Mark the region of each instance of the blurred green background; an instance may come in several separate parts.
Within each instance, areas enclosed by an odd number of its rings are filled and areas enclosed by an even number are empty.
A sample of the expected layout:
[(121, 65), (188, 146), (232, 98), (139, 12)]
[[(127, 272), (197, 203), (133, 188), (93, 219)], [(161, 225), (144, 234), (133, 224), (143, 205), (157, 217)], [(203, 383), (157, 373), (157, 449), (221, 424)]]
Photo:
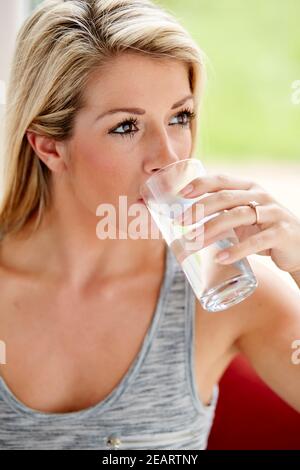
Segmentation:
[(300, 0), (253, 0), (249, 2), (242, 0), (161, 0), (156, 2), (172, 12), (188, 30), (208, 57), (208, 81), (199, 130), (197, 153), (207, 155), (210, 159), (232, 161), (300, 161), (300, 105), (292, 104), (292, 83), (296, 80), (300, 80)]
[[(200, 0), (152, 0), (176, 16), (204, 51), (208, 59), (208, 81), (202, 110), (196, 155), (208, 157), (210, 161), (242, 162), (259, 161), (289, 162), (300, 161), (300, 106), (292, 103), (292, 83), (300, 79), (300, 0)], [(32, 0), (32, 8), (38, 4), (40, 0)]]

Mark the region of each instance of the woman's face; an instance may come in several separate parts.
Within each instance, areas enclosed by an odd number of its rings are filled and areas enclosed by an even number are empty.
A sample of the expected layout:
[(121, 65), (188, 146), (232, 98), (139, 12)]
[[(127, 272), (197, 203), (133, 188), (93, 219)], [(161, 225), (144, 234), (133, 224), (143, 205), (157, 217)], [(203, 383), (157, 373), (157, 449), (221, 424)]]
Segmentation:
[[(117, 204), (120, 196), (127, 196), (127, 206), (140, 200), (139, 187), (153, 172), (172, 162), (190, 157), (192, 141), (190, 118), (188, 111), (195, 112), (193, 97), (182, 100), (191, 95), (187, 66), (183, 63), (168, 59), (163, 61), (149, 57), (126, 53), (111, 61), (107, 67), (91, 76), (85, 92), (85, 107), (79, 111), (76, 118), (73, 137), (68, 144), (69, 158), (67, 169), (69, 181), (76, 195), (88, 210), (95, 214), (99, 203)], [(140, 108), (139, 112), (108, 112), (120, 108)], [(174, 105), (181, 101), (180, 105), (173, 109)]]

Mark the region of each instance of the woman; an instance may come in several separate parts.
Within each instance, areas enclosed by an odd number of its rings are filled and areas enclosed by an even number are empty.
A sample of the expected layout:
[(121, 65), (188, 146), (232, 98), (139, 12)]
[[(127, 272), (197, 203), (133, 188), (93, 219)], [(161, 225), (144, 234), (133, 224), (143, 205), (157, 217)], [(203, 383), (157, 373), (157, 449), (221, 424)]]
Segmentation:
[[(254, 268), (260, 285), (248, 299), (227, 311), (212, 315), (202, 310), (176, 260), (162, 239), (100, 238), (96, 236), (97, 208), (102, 202), (117, 206), (119, 195), (126, 195), (129, 204), (138, 203), (140, 185), (154, 172), (166, 165), (192, 155), (195, 146), (196, 116), (205, 76), (202, 53), (189, 35), (169, 13), (147, 0), (45, 1), (24, 24), (18, 36), (7, 96), (5, 189), (0, 217), (1, 231), (1, 293), (0, 338), (6, 346), (6, 363), (0, 366), (0, 449), (106, 449), (111, 448), (136, 449), (205, 449), (218, 397), (218, 381), (233, 357), (240, 351), (246, 355), (266, 382), (293, 407), (300, 411), (300, 368), (291, 363), (291, 342), (300, 337), (299, 294), (282, 286), (278, 277), (258, 264)], [(207, 210), (228, 209), (226, 218), (221, 216), (209, 225), (209, 236), (213, 237), (229, 226), (239, 228), (243, 242), (233, 250), (234, 258), (265, 251), (281, 269), (290, 272), (300, 286), (300, 221), (253, 182), (217, 175), (194, 183), (195, 193), (216, 191), (207, 202)], [(246, 204), (252, 200), (260, 202), (260, 224), (255, 224), (255, 210)]]

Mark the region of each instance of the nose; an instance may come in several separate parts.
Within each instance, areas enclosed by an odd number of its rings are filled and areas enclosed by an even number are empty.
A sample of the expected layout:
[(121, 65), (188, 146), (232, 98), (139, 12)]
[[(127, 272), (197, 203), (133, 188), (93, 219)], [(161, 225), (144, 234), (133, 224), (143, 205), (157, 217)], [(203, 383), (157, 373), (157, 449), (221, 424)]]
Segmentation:
[[(179, 152), (175, 151), (170, 142), (170, 138), (168, 137), (167, 133), (162, 131), (159, 135), (152, 136), (152, 139), (150, 139), (150, 145), (149, 143), (150, 150), (144, 163), (144, 172), (151, 176), (154, 173), (158, 171), (162, 168), (172, 163), (174, 163), (180, 160)], [(153, 145), (155, 141), (156, 145)]]
[(150, 175), (158, 171), (164, 167), (172, 163), (174, 163), (180, 160), (180, 159), (177, 154), (171, 153), (172, 152), (162, 154), (161, 151), (157, 156), (153, 157), (150, 161), (145, 164), (144, 169), (145, 167), (145, 172)]

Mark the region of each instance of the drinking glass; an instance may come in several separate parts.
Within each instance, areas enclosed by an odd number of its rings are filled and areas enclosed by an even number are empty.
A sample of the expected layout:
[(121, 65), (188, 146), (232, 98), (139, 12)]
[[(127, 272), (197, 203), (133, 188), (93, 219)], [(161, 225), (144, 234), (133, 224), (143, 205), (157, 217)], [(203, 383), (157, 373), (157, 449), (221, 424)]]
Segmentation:
[[(194, 198), (186, 198), (178, 193), (194, 179), (206, 175), (206, 170), (198, 158), (188, 158), (170, 164), (162, 168), (149, 178), (140, 188), (140, 193), (150, 213), (163, 237), (174, 254), (189, 282), (197, 298), (205, 310), (212, 312), (224, 310), (242, 301), (252, 293), (257, 286), (256, 278), (246, 257), (245, 258), (227, 265), (222, 265), (214, 261), (215, 254), (222, 249), (232, 246), (240, 241), (233, 228), (223, 233), (224, 238), (203, 247), (205, 223), (220, 214), (220, 212), (204, 217), (204, 205), (198, 202), (196, 206), (196, 222), (190, 223), (179, 221), (178, 217), (192, 205), (209, 193), (206, 193)], [(196, 238), (191, 238), (192, 230), (198, 229)]]

